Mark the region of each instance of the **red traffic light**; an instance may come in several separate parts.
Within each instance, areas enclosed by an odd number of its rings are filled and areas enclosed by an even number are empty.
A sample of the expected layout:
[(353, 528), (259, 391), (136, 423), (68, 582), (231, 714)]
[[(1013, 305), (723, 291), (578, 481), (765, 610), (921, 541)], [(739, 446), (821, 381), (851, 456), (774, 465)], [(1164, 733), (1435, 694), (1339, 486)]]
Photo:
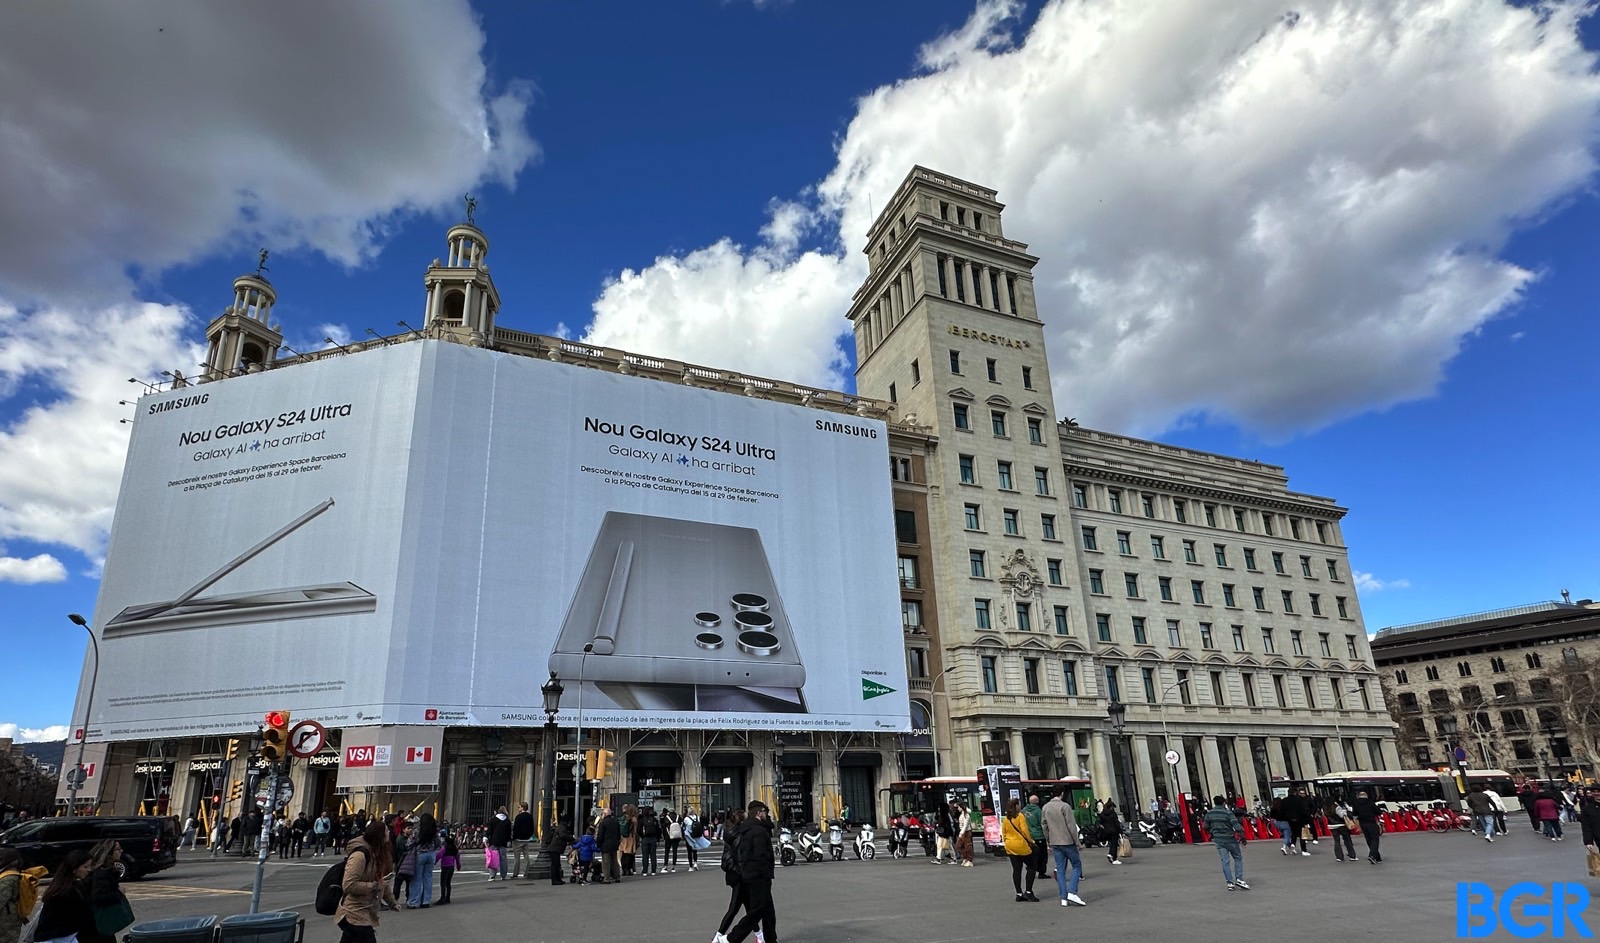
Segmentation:
[(270, 711), (265, 716), (265, 726), (269, 728), (279, 728), (287, 725), (287, 717), (283, 712), (277, 711)]

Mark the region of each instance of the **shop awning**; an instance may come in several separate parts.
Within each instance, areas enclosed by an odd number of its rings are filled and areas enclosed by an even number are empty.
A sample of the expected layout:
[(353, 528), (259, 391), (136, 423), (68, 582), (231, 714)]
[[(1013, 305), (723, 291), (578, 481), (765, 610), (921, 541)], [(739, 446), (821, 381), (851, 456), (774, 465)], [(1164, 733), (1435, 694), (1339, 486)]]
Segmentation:
[(882, 754), (875, 751), (848, 751), (839, 755), (839, 767), (882, 767)]
[(777, 754), (783, 767), (819, 767), (818, 754), (814, 751), (796, 751), (790, 750)]
[(727, 767), (750, 768), (754, 766), (754, 757), (749, 751), (716, 751), (704, 755), (703, 766), (707, 768), (716, 767)]
[(681, 754), (675, 750), (633, 750), (628, 752), (627, 759), (628, 766), (634, 768), (681, 768), (682, 764)]

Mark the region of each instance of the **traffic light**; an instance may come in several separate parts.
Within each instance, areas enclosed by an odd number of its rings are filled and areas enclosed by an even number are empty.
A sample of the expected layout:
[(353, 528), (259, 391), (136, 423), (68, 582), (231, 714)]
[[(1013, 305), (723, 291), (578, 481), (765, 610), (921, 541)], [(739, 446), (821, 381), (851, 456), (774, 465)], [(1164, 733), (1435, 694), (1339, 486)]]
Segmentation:
[(595, 750), (589, 750), (585, 752), (585, 779), (588, 781), (594, 781), (600, 778), (597, 774), (599, 769), (599, 751)]
[(236, 759), (240, 748), (240, 740), (236, 738), (228, 740), (225, 754), (225, 758), (229, 761)]
[(265, 715), (260, 753), (263, 760), (269, 764), (280, 762), (287, 757), (288, 731), (291, 715), (286, 711), (270, 711)]
[(613, 756), (612, 751), (604, 749), (598, 750), (596, 775), (592, 778), (598, 780), (606, 779), (609, 775)]
[(240, 800), (242, 796), (244, 782), (241, 780), (233, 780), (228, 795), (229, 802)]

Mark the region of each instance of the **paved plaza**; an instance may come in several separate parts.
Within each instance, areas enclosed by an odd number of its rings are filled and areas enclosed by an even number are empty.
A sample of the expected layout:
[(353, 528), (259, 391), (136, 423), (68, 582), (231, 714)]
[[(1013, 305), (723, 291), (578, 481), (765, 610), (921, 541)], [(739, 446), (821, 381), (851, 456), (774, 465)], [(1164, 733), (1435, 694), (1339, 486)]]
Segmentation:
[[(827, 862), (780, 869), (774, 887), (782, 943), (867, 940), (888, 943), (949, 943), (1092, 939), (1139, 939), (1193, 941), (1426, 941), (1455, 939), (1455, 889), (1457, 881), (1483, 881), (1499, 892), (1515, 882), (1587, 881), (1583, 846), (1574, 832), (1560, 844), (1537, 837), (1524, 825), (1491, 844), (1467, 833), (1386, 835), (1384, 864), (1338, 863), (1326, 839), (1308, 857), (1282, 857), (1273, 842), (1252, 842), (1245, 853), (1251, 891), (1226, 892), (1212, 846), (1170, 846), (1138, 851), (1124, 866), (1111, 867), (1097, 850), (1087, 850), (1082, 894), (1089, 908), (1060, 907), (1053, 880), (1035, 885), (1042, 903), (1014, 903), (1008, 865), (1001, 859), (980, 860), (973, 869), (931, 865), (924, 859)], [(462, 939), (585, 943), (644, 940), (662, 943), (708, 943), (728, 898), (712, 847), (705, 870), (626, 880), (621, 886), (556, 887), (540, 882), (487, 883), (480, 853), (469, 855), (450, 906), (383, 914), (381, 943), (426, 943)], [(225, 915), (247, 911), (253, 862), (211, 860), (202, 853), (187, 853), (178, 867), (127, 887), (139, 920), (209, 913)], [(339, 931), (311, 907), (312, 889), (331, 858), (269, 862), (262, 910), (298, 910), (307, 918), (307, 943), (334, 943)], [(1600, 933), (1600, 904), (1589, 909)], [(1513, 939), (1503, 930), (1486, 939)]]

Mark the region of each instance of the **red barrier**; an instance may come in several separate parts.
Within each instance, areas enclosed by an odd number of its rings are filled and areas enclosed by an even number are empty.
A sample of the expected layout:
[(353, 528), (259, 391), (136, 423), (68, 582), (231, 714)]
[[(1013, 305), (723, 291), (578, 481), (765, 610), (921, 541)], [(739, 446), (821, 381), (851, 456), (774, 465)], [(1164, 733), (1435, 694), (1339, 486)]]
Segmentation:
[(1258, 840), (1254, 819), (1248, 816), (1243, 819), (1243, 827), (1246, 841), (1254, 841)]
[(1330, 836), (1330, 832), (1325, 818), (1318, 818), (1314, 820), (1314, 834), (1319, 838)]

